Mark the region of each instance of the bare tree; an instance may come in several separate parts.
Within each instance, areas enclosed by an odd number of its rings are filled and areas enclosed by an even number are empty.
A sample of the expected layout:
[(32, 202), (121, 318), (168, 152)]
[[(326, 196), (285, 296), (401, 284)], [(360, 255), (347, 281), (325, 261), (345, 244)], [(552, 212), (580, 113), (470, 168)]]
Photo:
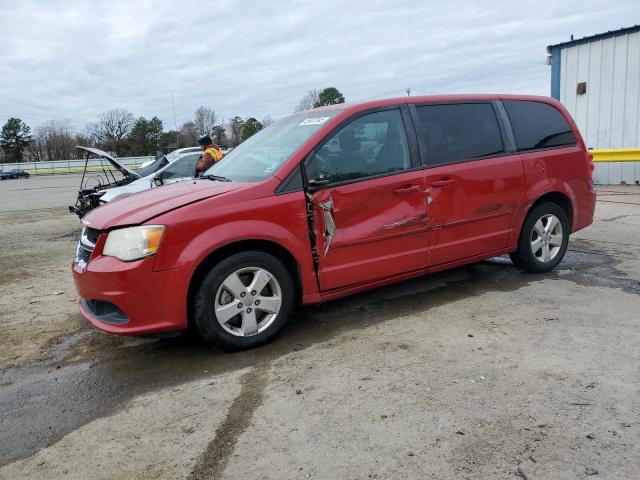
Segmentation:
[(27, 148), (25, 152), (25, 156), (31, 161), (42, 161), (46, 160), (46, 153), (45, 142), (43, 138), (39, 136), (36, 131), (36, 134), (33, 138), (31, 144)]
[(41, 150), (47, 160), (62, 160), (72, 158), (75, 144), (74, 137), (70, 124), (68, 120), (50, 120), (36, 128), (36, 137), (38, 141), (38, 146)]
[[(75, 134), (74, 139), (75, 145), (78, 146), (95, 147), (97, 146), (95, 142), (92, 134), (89, 127), (86, 127), (84, 131)], [(79, 158), (82, 157), (82, 154), (78, 154), (76, 151), (75, 156)]]
[(194, 123), (197, 129), (199, 134), (206, 133), (211, 134), (212, 129), (217, 123), (217, 117), (214, 110), (212, 108), (201, 106), (196, 109), (194, 119)]
[(126, 138), (130, 132), (134, 122), (134, 118), (131, 113), (123, 109), (114, 109), (102, 114), (98, 122), (90, 126), (90, 131), (95, 143), (107, 150), (112, 151), (119, 155), (123, 152), (126, 145)]
[(274, 123), (274, 120), (272, 116), (267, 114), (262, 120), (260, 123), (262, 124), (263, 128), (265, 128)]
[(316, 89), (310, 89), (307, 93), (299, 102), (295, 108), (294, 112), (296, 113), (314, 108), (314, 105), (319, 102), (319, 98), (320, 92)]
[(189, 147), (196, 146), (197, 142), (197, 138), (200, 133), (200, 131), (194, 122), (186, 122), (180, 127), (179, 136), (179, 143), (184, 146)]

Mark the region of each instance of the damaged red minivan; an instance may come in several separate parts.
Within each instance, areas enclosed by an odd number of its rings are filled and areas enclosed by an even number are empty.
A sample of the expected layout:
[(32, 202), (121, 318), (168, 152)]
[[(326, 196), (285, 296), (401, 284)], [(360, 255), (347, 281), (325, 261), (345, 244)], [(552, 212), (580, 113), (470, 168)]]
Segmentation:
[(515, 265), (529, 272), (549, 272), (563, 259), (570, 234), (592, 223), (596, 201), (592, 183), (592, 159), (572, 119), (560, 103), (545, 97), (494, 95), (414, 97), (329, 106), (284, 117), (244, 142), (202, 177), (146, 191), (103, 206), (84, 217), (82, 235), (72, 267), (82, 314), (95, 326), (110, 333), (134, 335), (179, 331), (192, 327), (208, 341), (228, 349), (250, 348), (269, 341), (282, 329), (295, 305), (318, 303), (363, 290), (508, 253)]

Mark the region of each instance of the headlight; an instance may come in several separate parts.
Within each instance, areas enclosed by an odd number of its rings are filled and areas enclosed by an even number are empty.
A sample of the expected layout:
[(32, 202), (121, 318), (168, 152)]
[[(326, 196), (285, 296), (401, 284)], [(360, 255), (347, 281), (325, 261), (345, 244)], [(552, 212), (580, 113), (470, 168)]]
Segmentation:
[(158, 225), (150, 225), (148, 226), (129, 227), (111, 231), (108, 235), (103, 250), (102, 255), (107, 256), (112, 256), (124, 261), (136, 260), (142, 258), (155, 254), (159, 247), (166, 226)]

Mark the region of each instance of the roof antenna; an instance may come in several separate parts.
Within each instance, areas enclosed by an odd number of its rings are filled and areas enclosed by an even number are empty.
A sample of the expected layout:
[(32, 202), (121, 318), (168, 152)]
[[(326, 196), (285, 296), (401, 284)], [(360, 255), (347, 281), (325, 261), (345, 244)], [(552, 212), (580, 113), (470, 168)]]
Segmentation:
[(573, 41), (574, 40), (574, 36), (572, 33), (570, 36), (570, 41)]
[(411, 88), (407, 88), (406, 93), (407, 91), (407, 96), (410, 96), (411, 92)]

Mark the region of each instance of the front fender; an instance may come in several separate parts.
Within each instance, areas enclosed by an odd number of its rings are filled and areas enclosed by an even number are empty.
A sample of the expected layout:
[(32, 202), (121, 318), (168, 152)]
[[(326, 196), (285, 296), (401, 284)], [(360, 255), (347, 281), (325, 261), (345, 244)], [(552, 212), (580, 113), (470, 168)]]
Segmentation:
[(189, 243), (176, 260), (177, 266), (171, 268), (181, 268), (181, 266), (197, 266), (212, 253), (230, 244), (250, 240), (261, 240), (273, 242), (287, 249), (300, 264), (303, 260), (295, 254), (299, 249), (299, 241), (293, 233), (280, 225), (269, 222), (256, 220), (243, 220), (214, 226), (202, 232)]
[(236, 205), (218, 206), (215, 216), (199, 215), (203, 212), (207, 212), (206, 206), (197, 205), (201, 208), (191, 208), (182, 212), (176, 211), (164, 218), (160, 217), (152, 221), (168, 225), (153, 269), (162, 270), (178, 268), (188, 268), (193, 272), (209, 255), (222, 248), (235, 243), (246, 241), (267, 241), (286, 249), (297, 262), (302, 282), (303, 294), (313, 293), (318, 291), (311, 250), (303, 192), (298, 192)]

